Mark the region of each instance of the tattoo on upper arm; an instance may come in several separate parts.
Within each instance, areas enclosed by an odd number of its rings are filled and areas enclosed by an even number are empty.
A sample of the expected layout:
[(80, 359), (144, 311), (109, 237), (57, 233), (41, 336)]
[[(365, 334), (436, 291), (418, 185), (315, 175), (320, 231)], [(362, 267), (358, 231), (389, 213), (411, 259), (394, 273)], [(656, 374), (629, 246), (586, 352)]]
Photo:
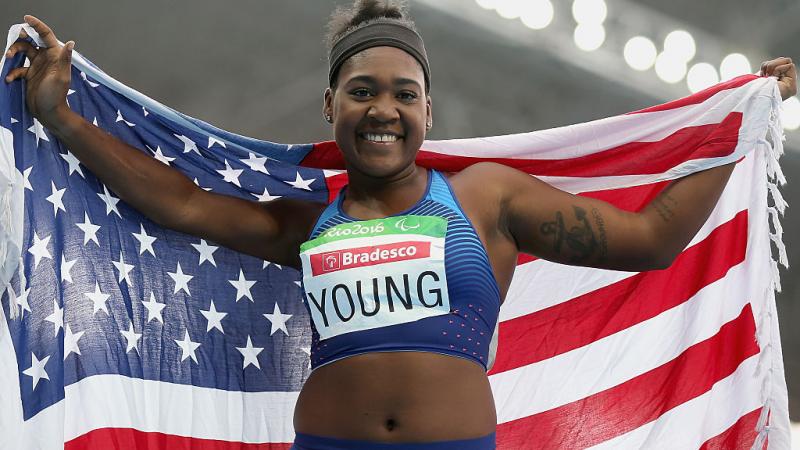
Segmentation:
[(569, 263), (576, 264), (586, 261), (590, 257), (596, 255), (599, 249), (599, 259), (605, 259), (607, 252), (607, 241), (604, 221), (600, 213), (596, 208), (592, 208), (592, 215), (598, 228), (599, 240), (591, 226), (587, 213), (583, 208), (573, 205), (573, 210), (578, 223), (568, 229), (565, 224), (563, 215), (561, 211), (556, 212), (555, 221), (545, 222), (540, 225), (540, 232), (544, 235), (554, 237), (553, 248), (556, 253), (561, 254), (563, 250), (570, 250), (572, 254), (569, 258)]
[(664, 194), (660, 195), (653, 200), (652, 204), (656, 211), (664, 222), (668, 222), (674, 217), (674, 213), (670, 207), (670, 203), (673, 208), (677, 206), (678, 202), (668, 194)]
[(565, 229), (562, 212), (558, 211), (556, 214), (556, 220), (552, 222), (545, 222), (541, 224), (540, 229), (541, 233), (545, 235), (555, 235), (554, 246), (555, 253), (561, 253), (561, 246), (564, 239)]
[(599, 237), (600, 250), (599, 261), (604, 261), (607, 256), (607, 239), (604, 220), (600, 212), (597, 208), (592, 208), (592, 214), (598, 229)]

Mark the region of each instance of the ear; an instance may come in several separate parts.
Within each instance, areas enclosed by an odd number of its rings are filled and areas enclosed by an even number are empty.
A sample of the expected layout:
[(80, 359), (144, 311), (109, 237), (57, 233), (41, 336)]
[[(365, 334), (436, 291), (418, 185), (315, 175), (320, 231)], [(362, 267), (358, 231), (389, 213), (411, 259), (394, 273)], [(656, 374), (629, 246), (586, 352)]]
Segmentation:
[(426, 95), (426, 127), (429, 131), (432, 125), (432, 99), (430, 95)]
[(332, 90), (330, 87), (325, 89), (324, 94), (323, 111), (323, 117), (328, 118), (333, 118), (333, 97), (334, 95)]

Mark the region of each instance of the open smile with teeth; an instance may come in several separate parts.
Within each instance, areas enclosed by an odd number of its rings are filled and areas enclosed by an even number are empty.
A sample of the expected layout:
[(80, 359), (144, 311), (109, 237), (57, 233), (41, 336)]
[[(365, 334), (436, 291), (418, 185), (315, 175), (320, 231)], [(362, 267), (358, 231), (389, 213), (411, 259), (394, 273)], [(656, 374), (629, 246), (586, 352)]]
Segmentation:
[(393, 134), (373, 133), (360, 133), (359, 136), (363, 139), (367, 141), (378, 143), (393, 143), (402, 137)]

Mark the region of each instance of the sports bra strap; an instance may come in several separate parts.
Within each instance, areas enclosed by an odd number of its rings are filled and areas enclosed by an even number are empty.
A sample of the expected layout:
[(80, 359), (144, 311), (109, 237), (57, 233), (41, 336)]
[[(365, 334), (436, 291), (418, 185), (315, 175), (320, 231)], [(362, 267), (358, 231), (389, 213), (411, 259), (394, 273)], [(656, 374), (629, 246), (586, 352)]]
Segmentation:
[(464, 219), (467, 219), (458, 201), (446, 176), (438, 171), (431, 170), (431, 176), (433, 177), (430, 190), (428, 197), (432, 200), (445, 205), (450, 208)]

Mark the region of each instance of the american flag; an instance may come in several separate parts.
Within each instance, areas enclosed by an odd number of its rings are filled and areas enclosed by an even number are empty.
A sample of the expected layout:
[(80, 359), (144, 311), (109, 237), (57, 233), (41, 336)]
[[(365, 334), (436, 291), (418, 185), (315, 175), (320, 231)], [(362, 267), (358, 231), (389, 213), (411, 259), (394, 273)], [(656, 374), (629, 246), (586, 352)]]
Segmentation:
[[(631, 211), (640, 208), (671, 180), (722, 164), (739, 161), (726, 190), (707, 223), (668, 270), (634, 273), (565, 266), (522, 256), (501, 313), (498, 356), (489, 374), (498, 412), (497, 448), (789, 448), (787, 399), (773, 291), (779, 286), (777, 262), (785, 259), (779, 219), (785, 204), (776, 186), (784, 180), (776, 160), (781, 150), (780, 100), (774, 80), (745, 75), (685, 98), (633, 113), (587, 123), (517, 135), (426, 142), (417, 161), (425, 166), (454, 172), (478, 160), (493, 160), (516, 167), (569, 192), (600, 198)], [(287, 449), (293, 439), (292, 414), (297, 395), (309, 372), (310, 321), (301, 300), (298, 271), (228, 250), (212, 242), (160, 228), (118, 199), (26, 111), (22, 82), (0, 86), (0, 284), (3, 288), (0, 340), (0, 448), (133, 449)], [(172, 110), (116, 81), (75, 52), (68, 105), (87, 120), (189, 176), (203, 189), (265, 202), (282, 196), (328, 202), (347, 181), (335, 143), (284, 145), (234, 135)], [(2, 61), (2, 75), (24, 62), (18, 57)], [(20, 26), (11, 28), (7, 47), (17, 38)]]

